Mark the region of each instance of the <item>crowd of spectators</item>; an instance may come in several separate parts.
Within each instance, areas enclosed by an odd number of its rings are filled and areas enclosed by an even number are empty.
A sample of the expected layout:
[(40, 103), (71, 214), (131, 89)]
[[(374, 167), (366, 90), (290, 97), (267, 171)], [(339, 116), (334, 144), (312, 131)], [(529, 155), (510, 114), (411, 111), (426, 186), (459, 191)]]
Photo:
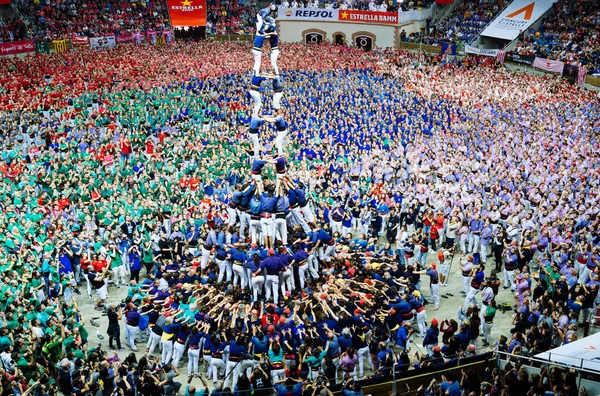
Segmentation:
[[(253, 197), (257, 177), (248, 153), (247, 130), (252, 104), (244, 89), (250, 85), (251, 56), (245, 43), (180, 43), (167, 47), (130, 47), (1, 60), (0, 125), (3, 134), (0, 190), (3, 194), (0, 299), (2, 306), (0, 337), (5, 373), (0, 377), (3, 393), (30, 388), (41, 394), (96, 394), (99, 388), (107, 394), (175, 394), (182, 385), (175, 380), (186, 355), (190, 395), (211, 384), (216, 388), (267, 394), (273, 386), (281, 394), (314, 388), (319, 380), (333, 384), (345, 377), (346, 394), (362, 394), (349, 380), (389, 374), (391, 368), (438, 366), (489, 347), (523, 356), (576, 340), (582, 334), (578, 325), (597, 304), (599, 261), (598, 183), (598, 95), (554, 78), (516, 74), (494, 64), (478, 64), (477, 58), (450, 62), (395, 50), (369, 52), (334, 45), (282, 45), (283, 116), (289, 126), (284, 155), (287, 178), (277, 181), (271, 164), (262, 171), (264, 194)], [(521, 395), (527, 382), (540, 395), (560, 387), (566, 394), (577, 395), (568, 373), (557, 371), (537, 383), (522, 373), (518, 361), (504, 374), (490, 371), (485, 386)], [(80, 311), (77, 293), (87, 293), (108, 316), (109, 348), (120, 349), (121, 327), (131, 352), (148, 347), (146, 356), (109, 353), (86, 328), (95, 321)], [(455, 317), (435, 319), (433, 314), (442, 304), (437, 291), (446, 284), (463, 290), (466, 299)], [(441, 391), (463, 389), (486, 395), (473, 376), (447, 373)], [(508, 300), (515, 310), (510, 335), (495, 331), (497, 299)], [(448, 255), (457, 256), (462, 275), (448, 280)], [(259, 136), (266, 151), (273, 149), (275, 130), (264, 128)], [(111, 304), (122, 286), (126, 286), (128, 298), (120, 308)], [(273, 215), (280, 226), (272, 235), (261, 224)], [(265, 113), (271, 112), (269, 87), (263, 91)], [(199, 381), (195, 380), (200, 359), (207, 362)], [(283, 180), (286, 188), (272, 190)], [(277, 207), (266, 208), (274, 197)]]
[[(427, 31), (421, 42), (432, 45), (439, 45), (442, 41), (469, 44), (475, 40), (482, 31), (505, 6), (505, 1), (494, 1), (464, 0), (461, 4), (457, 6), (449, 16), (436, 23), (428, 24)], [(413, 36), (413, 40), (421, 40), (420, 36)]]
[(577, 66), (584, 65), (587, 69), (589, 74), (600, 74), (600, 38), (598, 33), (600, 28), (600, 10), (596, 1), (592, 0), (562, 1), (553, 4), (553, 11), (543, 21), (539, 29), (531, 29), (521, 35), (521, 39), (515, 50), (519, 54), (535, 56), (548, 59), (559, 60)]
[(221, 1), (217, 0), (208, 2), (207, 22), (207, 32), (211, 34), (253, 34), (256, 30), (255, 25), (257, 10), (256, 3), (247, 4), (243, 1), (234, 0), (230, 1)]
[(6, 20), (0, 20), (0, 42), (7, 42), (18, 41), (27, 38), (27, 28), (22, 20), (18, 18), (13, 18)]
[(144, 32), (148, 30), (161, 30), (169, 26), (168, 11), (164, 0), (119, 1), (115, 0), (102, 0), (98, 1), (76, 0), (57, 1), (41, 0), (25, 0), (18, 3), (21, 14), (29, 20), (29, 37), (36, 38), (63, 39), (75, 36), (91, 36), (119, 35), (129, 32)]
[(404, 2), (381, 0), (341, 0), (329, 1), (309, 0), (305, 2), (301, 0), (283, 0), (281, 3), (283, 7), (298, 8), (315, 8), (338, 9), (342, 10), (349, 9), (371, 11), (388, 12), (405, 11), (416, 8), (427, 8), (434, 2), (429, 0), (412, 2)]

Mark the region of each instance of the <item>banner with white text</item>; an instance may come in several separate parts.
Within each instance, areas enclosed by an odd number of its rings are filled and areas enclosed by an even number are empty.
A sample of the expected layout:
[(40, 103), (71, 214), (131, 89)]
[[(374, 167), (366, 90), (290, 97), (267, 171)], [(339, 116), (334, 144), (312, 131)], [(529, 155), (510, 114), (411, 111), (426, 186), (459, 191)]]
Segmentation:
[(481, 35), (484, 36), (507, 40), (513, 40), (518, 37), (521, 31), (525, 31), (545, 13), (550, 9), (557, 0), (514, 0), (508, 7), (485, 28)]

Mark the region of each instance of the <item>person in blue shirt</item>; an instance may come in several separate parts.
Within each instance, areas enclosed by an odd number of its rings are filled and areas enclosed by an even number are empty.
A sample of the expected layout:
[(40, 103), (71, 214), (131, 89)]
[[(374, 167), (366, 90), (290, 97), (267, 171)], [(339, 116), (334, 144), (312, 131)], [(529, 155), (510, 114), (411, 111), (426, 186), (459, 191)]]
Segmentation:
[(266, 120), (258, 115), (256, 116), (253, 115), (251, 118), (248, 131), (251, 142), (252, 140), (254, 157), (257, 160), (260, 156), (260, 145), (259, 136), (260, 128), (265, 124)]
[(217, 245), (217, 237), (216, 233), (214, 229), (210, 229), (207, 234), (202, 247), (202, 252), (201, 261), (200, 265), (202, 274), (203, 276), (208, 265), (211, 254), (211, 249)]
[(265, 189), (267, 190), (260, 194), (261, 210), (261, 217), (260, 222), (263, 235), (264, 246), (268, 249), (273, 248), (274, 238), (274, 216), (277, 202), (277, 198), (274, 194), (274, 186), (270, 186)]
[(441, 376), (443, 381), (440, 387), (440, 394), (444, 395), (453, 396), (462, 396), (462, 391), (460, 387), (459, 381), (457, 381), (457, 377), (453, 371), (449, 371)]
[[(298, 245), (294, 245), (293, 249), (294, 251), (292, 258), (291, 266), (298, 268), (298, 277), (301, 289), (305, 288), (306, 271), (310, 269), (308, 262), (309, 255), (303, 248)], [(311, 271), (311, 276), (318, 277), (318, 274), (313, 274)]]
[(402, 352), (410, 349), (410, 338), (414, 331), (411, 322), (404, 322), (403, 326), (400, 326), (396, 333), (396, 338), (395, 347), (399, 348), (399, 351)]
[(437, 346), (439, 342), (439, 334), (438, 321), (434, 318), (431, 322), (431, 326), (427, 331), (423, 340), (423, 347), (425, 347), (427, 351), (428, 356), (433, 356), (433, 347)]
[(378, 351), (376, 355), (375, 366), (375, 373), (379, 375), (384, 376), (390, 374), (393, 362), (393, 354), (392, 350), (388, 348), (385, 342), (380, 342), (378, 346)]
[(262, 97), (260, 92), (262, 89), (261, 84), (267, 80), (274, 78), (270, 75), (263, 74), (259, 75), (254, 75), (251, 80), (251, 84), (250, 88), (248, 92), (250, 96), (254, 102), (252, 113), (252, 117), (259, 117), (260, 110), (262, 106)]
[(245, 368), (241, 362), (245, 361), (248, 354), (248, 349), (246, 345), (248, 339), (244, 336), (240, 336), (236, 340), (229, 342), (229, 353), (228, 360), (226, 364), (226, 371), (229, 375), (224, 381), (224, 386), (225, 388), (231, 379), (232, 384), (231, 389), (235, 388), (239, 377)]
[[(281, 260), (278, 256), (275, 256), (275, 252), (273, 249), (269, 249), (267, 258), (263, 260), (259, 268), (259, 271), (264, 270), (266, 274), (265, 284), (266, 298), (268, 301), (273, 295), (273, 302), (277, 304), (279, 301), (279, 274), (285, 267)], [(256, 273), (252, 275), (257, 275), (260, 273)]]
[[(185, 391), (184, 396), (208, 396), (209, 392), (208, 384), (204, 376), (201, 374), (194, 373), (193, 375), (189, 375), (187, 384)], [(191, 385), (193, 378), (199, 378), (202, 382), (203, 388), (198, 388), (194, 385)]]
[(342, 388), (342, 392), (344, 396), (363, 396), (362, 386), (361, 386), (360, 382), (355, 382), (353, 378), (349, 378), (343, 385)]
[(283, 189), (280, 194), (277, 198), (275, 210), (274, 229), (274, 237), (280, 240), (286, 246), (288, 242), (287, 237), (287, 223), (286, 218), (289, 211), (289, 199), (287, 195), (285, 190)]
[(514, 272), (517, 267), (518, 263), (518, 257), (517, 252), (515, 246), (511, 246), (505, 250), (504, 281), (503, 289), (507, 289), (510, 282), (511, 292), (513, 292), (516, 290), (516, 283), (514, 275)]
[(279, 112), (281, 108), (281, 101), (283, 94), (283, 87), (282, 80), (280, 76), (275, 76), (273, 79), (272, 83), (273, 91), (273, 98), (272, 105), (273, 109)]
[(261, 197), (257, 192), (250, 200), (249, 206), (250, 222), (250, 230), (251, 240), (253, 244), (257, 243), (257, 242), (262, 240), (261, 214)]
[(258, 300), (258, 298), (262, 295), (265, 282), (265, 278), (260, 269), (260, 259), (258, 253), (254, 253), (251, 257), (249, 253), (247, 256), (246, 265), (249, 275), (249, 282), (252, 293), (253, 298), (253, 302)]
[(206, 323), (202, 322), (198, 322), (196, 326), (192, 328), (192, 330), (188, 342), (188, 376), (191, 376), (193, 374), (198, 374), (198, 366), (200, 353), (200, 349), (203, 345), (204, 338), (206, 333), (205, 332), (208, 328)]
[[(276, 50), (275, 64), (279, 54), (278, 45), (278, 39), (271, 39), (272, 36), (277, 36), (275, 21), (274, 19), (277, 15), (278, 6), (272, 2), (269, 6), (262, 9), (257, 13), (256, 34), (254, 40), (252, 52), (254, 57), (254, 75), (259, 75), (262, 58), (262, 47), (266, 38), (270, 38), (271, 50), (271, 61), (273, 66), (273, 51)], [(277, 75), (279, 74), (278, 69), (274, 68)]]
[(126, 315), (126, 339), (130, 347), (134, 351), (138, 351), (135, 345), (135, 341), (139, 332), (139, 327), (140, 315), (138, 311), (137, 307), (133, 307)]
[(481, 285), (485, 280), (485, 266), (481, 265), (474, 267), (475, 272), (475, 276), (471, 280), (469, 290), (465, 298), (464, 307), (465, 311), (469, 306), (472, 302), (473, 304), (477, 305), (476, 295), (480, 292)]
[(263, 120), (274, 124), (275, 128), (277, 129), (277, 133), (275, 141), (275, 145), (277, 149), (277, 153), (280, 157), (284, 155), (283, 147), (285, 138), (288, 132), (288, 124), (284, 118), (284, 113), (282, 109), (277, 109), (272, 117), (263, 117)]
[(483, 228), (484, 224), (480, 219), (480, 214), (476, 213), (473, 219), (470, 220), (469, 225), (468, 253), (479, 252), (479, 247), (481, 232)]
[[(329, 262), (331, 261), (331, 257), (336, 257), (335, 246), (335, 240), (328, 232), (321, 228), (313, 230), (313, 236), (312, 240), (313, 246), (313, 253), (314, 251), (318, 252), (319, 258), (321, 260)], [(324, 250), (323, 246), (326, 246), (326, 249)]]
[(431, 302), (434, 304), (434, 310), (438, 310), (440, 305), (439, 286), (439, 275), (437, 271), (435, 263), (431, 263), (427, 265), (426, 269), (421, 271), (415, 272), (415, 274), (426, 275), (430, 277)]
[(232, 264), (233, 270), (233, 285), (234, 287), (239, 284), (241, 289), (244, 290), (248, 286), (248, 282), (245, 265), (247, 258), (244, 247), (241, 247), (237, 249), (231, 249), (229, 253), (229, 260)]

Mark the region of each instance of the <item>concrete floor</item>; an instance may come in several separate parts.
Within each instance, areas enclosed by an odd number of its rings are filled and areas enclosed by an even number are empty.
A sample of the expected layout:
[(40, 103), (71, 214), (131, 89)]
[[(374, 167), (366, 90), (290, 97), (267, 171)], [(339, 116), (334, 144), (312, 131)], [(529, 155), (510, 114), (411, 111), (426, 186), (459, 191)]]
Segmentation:
[[(459, 292), (462, 288), (462, 278), (458, 262), (463, 258), (457, 254), (453, 261), (448, 287), (440, 287), (440, 296), (450, 293), (454, 295), (447, 298), (441, 298), (440, 309), (435, 312), (432, 305), (427, 305), (428, 324), (434, 317), (440, 322), (445, 319), (454, 319), (459, 322), (457, 316), (458, 308), (464, 304), (464, 296)], [(86, 327), (90, 333), (89, 340), (89, 345), (101, 344), (104, 350), (108, 350), (108, 337), (106, 333), (108, 322), (106, 316), (101, 316), (101, 312), (94, 310), (94, 300), (88, 299), (83, 287), (81, 296), (77, 296), (82, 315), (86, 322)], [(504, 313), (499, 311), (496, 315), (492, 332), (492, 336), (494, 340), (502, 334), (509, 336), (512, 325), (512, 311)], [(110, 285), (109, 290), (108, 304), (118, 304), (125, 298), (127, 291), (126, 287), (117, 288)], [(187, 379), (187, 352), (178, 366), (181, 375), (176, 379), (185, 386)], [(511, 292), (500, 287), (497, 299), (498, 304), (505, 302), (515, 303)], [(117, 352), (122, 361), (131, 351), (125, 342), (125, 324), (121, 323), (121, 342), (125, 350)], [(422, 339), (414, 336), (411, 348), (411, 355), (418, 351), (420, 355), (425, 350), (421, 346)], [(136, 356), (143, 357), (146, 348), (146, 344), (137, 344)], [(425, 281), (422, 290), (425, 297), (429, 298), (429, 287)], [(95, 321), (101, 326), (95, 328), (90, 322), (91, 317), (101, 317)], [(480, 339), (478, 347), (479, 352), (486, 352), (489, 348), (483, 348)], [(427, 260), (433, 262), (436, 255), (430, 253)], [(98, 339), (96, 329), (104, 336), (104, 340)], [(158, 348), (154, 352), (154, 356), (161, 356)], [(488, 267), (492, 265), (492, 260), (488, 259)], [(195, 379), (193, 384), (200, 384), (199, 380)], [(212, 390), (212, 381), (208, 382)], [(206, 367), (200, 370), (205, 373)], [(485, 273), (490, 274), (487, 268)], [(480, 295), (477, 299), (480, 303)]]

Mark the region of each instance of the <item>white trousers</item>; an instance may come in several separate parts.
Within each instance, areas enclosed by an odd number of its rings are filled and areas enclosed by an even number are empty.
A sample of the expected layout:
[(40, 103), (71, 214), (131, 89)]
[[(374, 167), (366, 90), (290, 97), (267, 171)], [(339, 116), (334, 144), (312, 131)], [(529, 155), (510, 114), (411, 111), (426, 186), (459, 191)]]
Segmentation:
[(149, 337), (147, 345), (148, 355), (152, 355), (156, 346), (157, 346), (161, 345), (161, 350), (162, 350), (161, 340), (161, 336), (156, 334), (152, 331), (150, 331), (150, 337)]
[(170, 363), (171, 360), (173, 355), (173, 342), (170, 340), (164, 340), (166, 341), (161, 341), (162, 351), (161, 358), (161, 362), (162, 364), (166, 364)]
[(264, 276), (260, 275), (256, 275), (258, 276), (252, 276), (251, 282), (252, 284), (252, 291), (254, 300), (252, 301), (256, 301), (258, 300), (258, 296), (262, 293), (264, 285), (265, 285), (265, 280)]
[(233, 286), (236, 286), (238, 283), (242, 289), (245, 289), (248, 285), (248, 280), (246, 276), (246, 269), (244, 265), (236, 264), (234, 263), (232, 267), (233, 273)]
[(176, 341), (173, 346), (173, 363), (176, 367), (178, 366), (180, 361), (183, 356), (185, 349), (185, 344), (182, 344)]
[(231, 282), (232, 276), (232, 264), (227, 260), (221, 260), (217, 259), (215, 260), (219, 269), (219, 272), (217, 282), (221, 283), (225, 277), (226, 281), (227, 282)]
[(198, 349), (188, 349), (188, 377), (192, 374), (198, 374), (199, 358), (200, 350)]
[(276, 305), (278, 303), (279, 293), (279, 276), (277, 275), (267, 275), (266, 278), (265, 282), (266, 294), (266, 299), (269, 300), (273, 294), (273, 301)]

